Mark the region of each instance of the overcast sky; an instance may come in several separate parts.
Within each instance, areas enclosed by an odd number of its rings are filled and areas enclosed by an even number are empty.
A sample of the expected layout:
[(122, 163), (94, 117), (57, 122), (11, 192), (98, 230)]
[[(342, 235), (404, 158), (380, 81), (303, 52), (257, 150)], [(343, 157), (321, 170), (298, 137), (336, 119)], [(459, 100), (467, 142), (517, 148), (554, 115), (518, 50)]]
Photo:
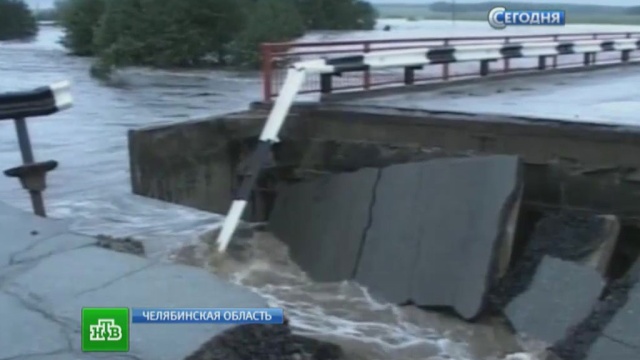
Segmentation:
[[(517, 2), (540, 3), (556, 3), (579, 4), (612, 5), (623, 6), (631, 6), (640, 5), (640, 0), (506, 0), (506, 2)], [(402, 4), (402, 3), (409, 4), (428, 4), (436, 1), (434, 0), (425, 1), (423, 0), (369, 0), (374, 3), (391, 3)], [(53, 6), (55, 0), (27, 0), (25, 1), (34, 8), (48, 8)], [(456, 0), (457, 3), (473, 3), (484, 2), (488, 0)]]
[[(507, 0), (504, 2), (514, 2), (537, 3), (555, 3), (578, 4), (607, 5), (622, 6), (629, 6), (640, 5), (640, 0)], [(369, 0), (374, 3), (395, 3), (400, 4), (404, 3), (419, 4), (428, 4), (436, 1), (412, 0)], [(456, 0), (457, 3), (473, 3), (486, 2), (489, 0)]]

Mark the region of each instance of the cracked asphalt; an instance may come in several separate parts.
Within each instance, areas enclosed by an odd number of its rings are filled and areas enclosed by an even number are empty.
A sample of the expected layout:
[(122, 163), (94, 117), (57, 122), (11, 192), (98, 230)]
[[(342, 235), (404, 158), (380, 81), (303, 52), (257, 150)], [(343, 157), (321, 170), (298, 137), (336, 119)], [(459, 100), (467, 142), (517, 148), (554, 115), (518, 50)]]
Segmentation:
[(130, 330), (130, 353), (82, 353), (81, 348), (81, 308), (89, 307), (267, 307), (266, 301), (258, 295), (248, 290), (223, 281), (202, 269), (152, 260), (129, 254), (109, 250), (96, 246), (97, 239), (69, 231), (69, 222), (50, 219), (44, 219), (0, 203), (0, 305), (0, 317), (4, 323), (0, 327), (0, 360), (17, 360), (126, 359), (173, 360), (183, 358), (229, 325), (197, 324), (132, 324)]

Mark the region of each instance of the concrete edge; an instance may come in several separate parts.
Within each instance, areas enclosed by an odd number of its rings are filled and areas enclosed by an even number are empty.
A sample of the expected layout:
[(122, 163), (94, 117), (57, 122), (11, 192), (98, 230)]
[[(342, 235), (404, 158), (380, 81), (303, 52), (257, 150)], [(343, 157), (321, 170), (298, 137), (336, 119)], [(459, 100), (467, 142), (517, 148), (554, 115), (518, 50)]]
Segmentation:
[(407, 85), (374, 89), (366, 91), (356, 91), (322, 95), (320, 101), (326, 103), (347, 101), (357, 99), (389, 95), (394, 95), (432, 90), (437, 90), (449, 87), (471, 84), (472, 83), (488, 83), (507, 80), (515, 78), (526, 78), (557, 74), (567, 74), (585, 72), (589, 72), (613, 68), (635, 66), (640, 65), (640, 59), (627, 63), (602, 64), (598, 65), (564, 68), (559, 68), (547, 70), (540, 70), (518, 71), (512, 73), (502, 74), (491, 74), (485, 77), (476, 76), (456, 80), (446, 81), (441, 80), (415, 85)]
[[(518, 115), (508, 115), (501, 113), (480, 113), (418, 109), (407, 107), (398, 107), (382, 105), (364, 104), (354, 104), (339, 102), (330, 102), (322, 103), (305, 101), (296, 103), (292, 106), (295, 110), (311, 112), (316, 111), (384, 115), (403, 116), (407, 118), (419, 118), (430, 117), (432, 121), (452, 119), (459, 123), (466, 121), (504, 123), (522, 124), (545, 127), (554, 126), (560, 127), (600, 129), (607, 131), (618, 130), (627, 132), (636, 130), (640, 132), (640, 127), (628, 126), (595, 122), (577, 122), (554, 118), (540, 118)], [(272, 104), (261, 102), (254, 102), (250, 104), (250, 110), (271, 110)], [(409, 124), (424, 123), (424, 120), (417, 120), (413, 122), (408, 121)]]
[[(138, 127), (127, 130), (127, 134), (131, 134), (140, 131), (169, 129), (177, 125), (181, 125), (211, 121), (215, 120), (220, 121), (230, 121), (237, 117), (247, 117), (247, 109), (243, 110), (238, 110), (215, 115), (207, 115), (195, 117), (190, 117), (183, 120), (171, 120), (156, 124)], [(258, 111), (263, 110), (262, 108), (249, 106), (249, 110)]]

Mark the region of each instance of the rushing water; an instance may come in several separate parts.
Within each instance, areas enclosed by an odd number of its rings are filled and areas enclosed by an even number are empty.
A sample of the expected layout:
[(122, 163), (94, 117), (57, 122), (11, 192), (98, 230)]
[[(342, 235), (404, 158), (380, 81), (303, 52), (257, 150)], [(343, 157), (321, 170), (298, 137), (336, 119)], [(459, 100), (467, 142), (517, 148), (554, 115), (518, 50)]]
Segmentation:
[[(177, 251), (182, 261), (198, 264), (197, 257), (210, 257), (202, 246), (187, 247), (198, 242), (198, 235), (219, 225), (220, 216), (136, 196), (130, 194), (126, 133), (128, 129), (243, 109), (260, 95), (259, 74), (216, 71), (155, 71), (144, 69), (129, 69), (109, 85), (89, 78), (90, 59), (67, 56), (57, 42), (62, 33), (57, 27), (43, 27), (38, 38), (31, 43), (0, 43), (0, 92), (30, 88), (70, 79), (75, 100), (74, 108), (52, 116), (28, 120), (37, 160), (56, 159), (62, 165), (49, 176), (49, 186), (45, 193), (47, 209), (51, 217), (72, 219), (74, 230), (89, 234), (107, 234), (115, 236), (133, 236), (144, 241), (150, 256), (165, 258)], [(501, 326), (486, 324), (471, 326), (444, 316), (425, 312), (409, 307), (401, 308), (373, 300), (365, 290), (353, 284), (314, 284), (289, 260), (284, 245), (263, 234), (251, 249), (251, 256), (243, 261), (226, 258), (213, 261), (212, 271), (255, 290), (270, 299), (271, 304), (286, 307), (299, 331), (328, 337), (343, 344), (354, 353), (353, 359), (460, 359), (483, 359), (500, 358), (518, 347)], [(483, 23), (412, 22), (390, 21), (392, 32), (319, 33), (308, 36), (314, 39), (419, 36), (457, 36), (496, 33)], [(12, 122), (2, 122), (0, 126), (0, 164), (7, 168), (21, 163)], [(0, 177), (0, 200), (27, 210), (31, 209), (28, 198), (15, 179)], [(598, 27), (590, 25), (563, 29), (572, 32), (594, 32)], [(630, 27), (607, 27), (609, 31), (634, 30)]]

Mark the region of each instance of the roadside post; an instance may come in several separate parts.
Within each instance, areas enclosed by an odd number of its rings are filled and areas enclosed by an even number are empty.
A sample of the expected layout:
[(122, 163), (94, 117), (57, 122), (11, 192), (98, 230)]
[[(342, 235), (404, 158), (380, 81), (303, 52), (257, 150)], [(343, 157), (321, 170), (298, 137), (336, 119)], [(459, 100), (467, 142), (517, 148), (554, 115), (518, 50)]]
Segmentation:
[(46, 187), (46, 174), (58, 167), (58, 161), (52, 160), (39, 162), (35, 160), (27, 125), (26, 119), (32, 117), (46, 116), (71, 108), (73, 101), (70, 91), (70, 84), (67, 80), (47, 86), (41, 87), (28, 91), (0, 93), (0, 120), (13, 120), (17, 136), (22, 159), (22, 165), (5, 170), (4, 174), (9, 177), (18, 178), (23, 188), (29, 192), (34, 213), (39, 216), (46, 217), (46, 212), (44, 204), (43, 193)]

